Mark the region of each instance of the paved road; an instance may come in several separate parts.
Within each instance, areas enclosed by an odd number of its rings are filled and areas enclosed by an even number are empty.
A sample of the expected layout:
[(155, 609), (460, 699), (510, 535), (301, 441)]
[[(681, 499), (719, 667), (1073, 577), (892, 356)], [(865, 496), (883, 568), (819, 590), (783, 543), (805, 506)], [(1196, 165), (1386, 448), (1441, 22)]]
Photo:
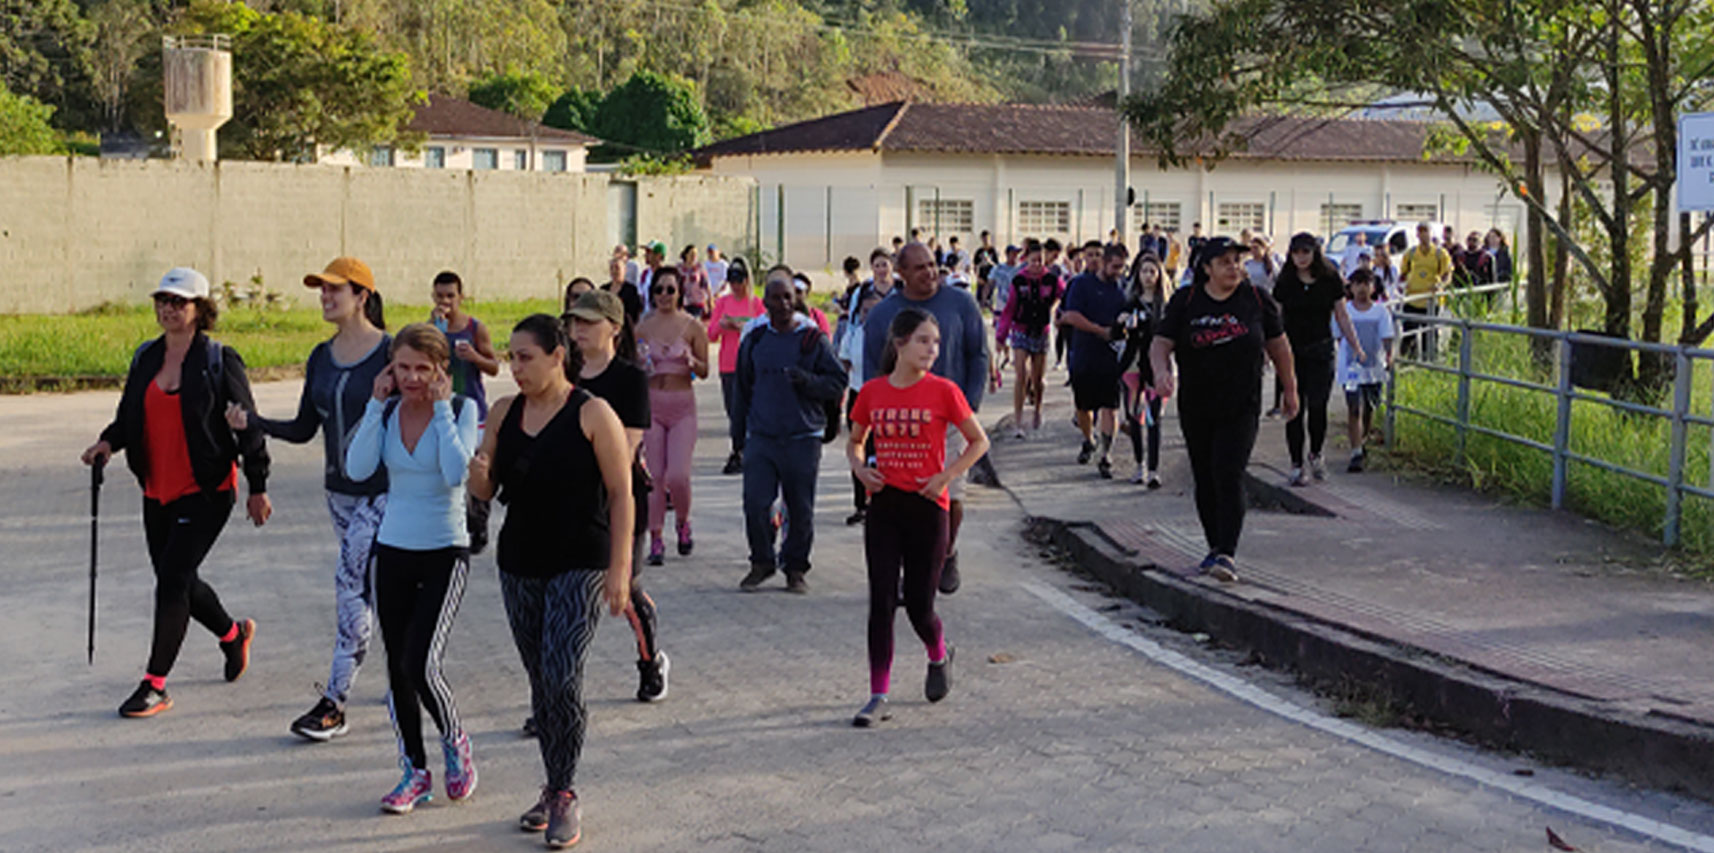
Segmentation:
[[(1302, 705), (1316, 705), (1281, 680), (1137, 621), (1148, 614), (1098, 594), (1021, 542), (1019, 510), (1006, 492), (974, 488), (964, 548), (965, 588), (941, 607), (960, 660), (954, 696), (933, 708), (920, 699), (920, 661), (901, 617), (895, 722), (877, 731), (852, 730), (846, 722), (865, 694), (863, 575), (859, 531), (842, 525), (849, 497), (835, 454), (826, 456), (811, 597), (736, 592), (744, 567), (735, 478), (722, 478), (718, 388), (704, 384), (695, 512), (698, 552), (648, 573), (674, 667), (669, 701), (637, 705), (629, 631), (610, 621), (599, 634), (587, 680), (594, 722), (580, 778), (587, 849), (840, 850), (854, 849), (1275, 851), (1541, 850), (1549, 824), (1584, 850), (1671, 849), (1640, 836), (1412, 763), (1286, 719), (1161, 665), (1071, 617), (1119, 625)], [(404, 818), (378, 815), (375, 802), (397, 780), (378, 660), (357, 683), (350, 736), (325, 746), (296, 742), (285, 725), (311, 704), (331, 646), (331, 537), (319, 487), (319, 447), (276, 446), (275, 521), (262, 530), (230, 526), (206, 572), (234, 611), (260, 620), (253, 670), (236, 685), (222, 683), (213, 640), (194, 631), (170, 685), (178, 707), (153, 721), (119, 720), (113, 711), (138, 679), (147, 641), (150, 584), (132, 484), (116, 475), (105, 496), (100, 650), (93, 668), (83, 663), (87, 482), (74, 457), (109, 414), (114, 395), (107, 393), (0, 399), (0, 573), (6, 604), (0, 642), (0, 850), (534, 850), (512, 823), (541, 782), (535, 743), (517, 737), (526, 691), (500, 606), (491, 557), (480, 558), (448, 654), (448, 669), (483, 772), (479, 793), (463, 805), (437, 801)], [(1714, 828), (1714, 810), (1660, 793), (1637, 792), (1406, 733), (1396, 739), (1459, 766), (1533, 769), (1531, 783), (1702, 831)], [(296, 383), (260, 386), (264, 411), (287, 412)]]

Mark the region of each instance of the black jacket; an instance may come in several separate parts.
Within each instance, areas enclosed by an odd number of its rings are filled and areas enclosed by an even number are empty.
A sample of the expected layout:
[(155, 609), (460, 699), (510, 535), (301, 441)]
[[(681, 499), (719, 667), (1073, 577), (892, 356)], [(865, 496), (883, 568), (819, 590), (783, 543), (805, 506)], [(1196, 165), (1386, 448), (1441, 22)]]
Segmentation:
[[(210, 341), (199, 331), (184, 356), (179, 393), (189, 455), (195, 480), (204, 492), (213, 493), (224, 482), (233, 462), (240, 457), (250, 494), (265, 493), (270, 464), (263, 433), (253, 416), (248, 430), (235, 434), (225, 419), (226, 404), (237, 401), (248, 411), (256, 410), (242, 359), (234, 349)], [(128, 466), (142, 484), (148, 471), (144, 405), (145, 391), (163, 366), (166, 347), (164, 336), (141, 346), (133, 358), (114, 420), (99, 436), (116, 452), (125, 451)], [(220, 352), (221, 366), (215, 369), (208, 364), (210, 352)]]

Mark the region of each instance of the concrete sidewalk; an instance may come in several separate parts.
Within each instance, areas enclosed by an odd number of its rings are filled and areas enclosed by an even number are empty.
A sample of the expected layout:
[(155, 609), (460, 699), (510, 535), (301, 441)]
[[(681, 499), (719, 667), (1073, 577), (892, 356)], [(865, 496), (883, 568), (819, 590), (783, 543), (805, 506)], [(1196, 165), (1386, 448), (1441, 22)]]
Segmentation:
[[(1383, 453), (1371, 452), (1369, 473), (1344, 474), (1343, 404), (1335, 401), (1327, 457), (1335, 463), (1326, 480), (1289, 493), (1333, 514), (1329, 516), (1251, 510), (1237, 560), (1243, 583), (1225, 587), (1187, 574), (1207, 551), (1190, 496), (1189, 472), (1172, 404), (1163, 430), (1162, 489), (1153, 493), (1124, 481), (1133, 466), (1129, 445), (1121, 435), (1114, 450), (1116, 480), (1099, 480), (1094, 465), (1075, 465), (1078, 437), (1070, 422), (1069, 391), (1058, 386), (1064, 374), (1049, 374), (1049, 407), (1040, 433), (1020, 441), (997, 429), (994, 457), (1002, 479), (1032, 516), (1095, 524), (1101, 540), (1126, 562), (1187, 579), (1202, 595), (1260, 606), (1284, 619), (1306, 619), (1417, 654), (1426, 653), (1485, 673), (1580, 700), (1597, 713), (1686, 723), (1714, 741), (1714, 662), (1706, 652), (1714, 621), (1714, 586), (1664, 572), (1660, 548), (1640, 537), (1559, 512), (1503, 504), (1463, 489), (1431, 485), (1388, 472)], [(1281, 421), (1264, 421), (1250, 471), (1259, 483), (1283, 488), (1288, 463)], [(990, 402), (989, 422), (1010, 399)]]

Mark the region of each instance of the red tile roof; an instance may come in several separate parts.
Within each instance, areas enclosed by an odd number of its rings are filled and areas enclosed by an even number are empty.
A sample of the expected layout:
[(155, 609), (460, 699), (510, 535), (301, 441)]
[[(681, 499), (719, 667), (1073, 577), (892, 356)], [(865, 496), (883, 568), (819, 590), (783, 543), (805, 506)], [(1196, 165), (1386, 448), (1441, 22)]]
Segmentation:
[[(825, 151), (850, 151), (1113, 156), (1117, 116), (1110, 108), (1074, 105), (1023, 105), (931, 104), (900, 101), (823, 117), (709, 145), (695, 152), (703, 164), (717, 157)], [(1246, 144), (1229, 155), (1236, 159), (1420, 162), (1431, 123), (1412, 121), (1337, 119), (1305, 117), (1258, 117), (1240, 120), (1230, 131), (1244, 138)]]
[(590, 146), (598, 144), (600, 140), (577, 132), (563, 130), (516, 117), (508, 113), (483, 107), (464, 99), (430, 93), (427, 103), (416, 106), (414, 116), (405, 128), (409, 130), (437, 136), (468, 136), (472, 137), (534, 139), (538, 141)]

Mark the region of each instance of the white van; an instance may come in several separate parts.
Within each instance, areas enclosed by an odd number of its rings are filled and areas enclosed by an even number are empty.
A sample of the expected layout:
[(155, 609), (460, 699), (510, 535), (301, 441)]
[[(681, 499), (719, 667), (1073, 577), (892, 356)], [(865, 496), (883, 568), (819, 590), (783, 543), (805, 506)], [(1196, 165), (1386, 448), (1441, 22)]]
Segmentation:
[[(1416, 227), (1422, 223), (1415, 221), (1371, 220), (1352, 223), (1329, 238), (1324, 247), (1325, 254), (1333, 258), (1343, 257), (1355, 234), (1360, 232), (1365, 235), (1367, 245), (1372, 247), (1383, 243), (1387, 244), (1390, 254), (1398, 255), (1415, 245)], [(1429, 222), (1434, 242), (1438, 245), (1445, 230), (1445, 224), (1437, 222)]]

